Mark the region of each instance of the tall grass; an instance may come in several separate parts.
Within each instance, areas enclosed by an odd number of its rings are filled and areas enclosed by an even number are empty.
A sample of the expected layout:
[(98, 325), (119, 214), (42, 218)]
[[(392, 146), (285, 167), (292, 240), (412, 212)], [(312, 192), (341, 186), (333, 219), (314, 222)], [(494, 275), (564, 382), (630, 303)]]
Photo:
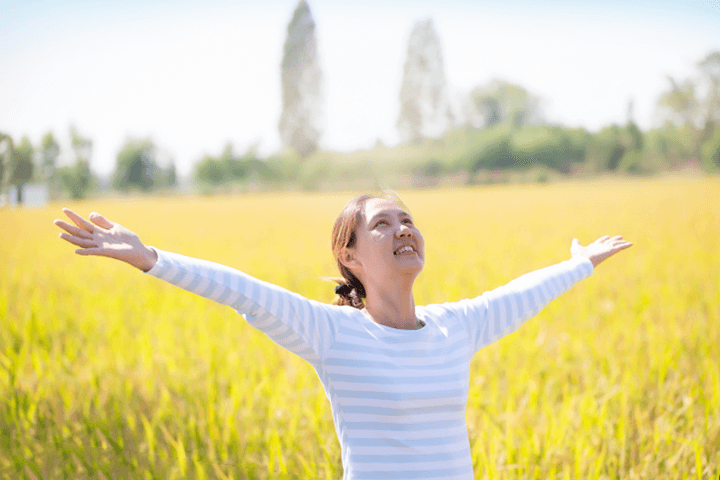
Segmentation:
[[(604, 234), (622, 234), (636, 245), (612, 258), (515, 333), (477, 353), (472, 365), (467, 419), (476, 477), (492, 479), (604, 478), (705, 479), (719, 475), (720, 437), (720, 183), (717, 179), (687, 180), (661, 179), (400, 192), (425, 237), (428, 262), (414, 289), (417, 304), (451, 301), (480, 294), (522, 274), (568, 258), (571, 238), (578, 237), (584, 245)], [(111, 260), (76, 256), (52, 223), (62, 205), (36, 210), (1, 210), (0, 289), (0, 478), (109, 478), (170, 479), (341, 478), (342, 468), (329, 406), (316, 375), (306, 363), (279, 348), (231, 310), (195, 296)], [(325, 195), (256, 194), (239, 197), (148, 199), (120, 202), (102, 201), (69, 205), (84, 216), (95, 210), (135, 231), (146, 243), (162, 249), (216, 261), (322, 301), (331, 301), (333, 286), (318, 278), (336, 273), (328, 242), (332, 222), (352, 193)]]

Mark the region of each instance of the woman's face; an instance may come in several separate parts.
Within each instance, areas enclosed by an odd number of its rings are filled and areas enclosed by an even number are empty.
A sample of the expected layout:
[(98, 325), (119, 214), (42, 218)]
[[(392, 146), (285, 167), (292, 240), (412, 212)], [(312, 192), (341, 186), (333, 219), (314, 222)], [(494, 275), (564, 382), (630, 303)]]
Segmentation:
[(358, 273), (360, 280), (364, 282), (373, 278), (381, 279), (386, 278), (392, 278), (400, 274), (417, 276), (422, 270), (424, 263), (424, 241), (420, 232), (415, 226), (410, 215), (401, 208), (395, 201), (388, 199), (373, 198), (366, 202), (363, 216), (356, 230), (356, 243), (352, 251), (354, 259), (360, 265)]

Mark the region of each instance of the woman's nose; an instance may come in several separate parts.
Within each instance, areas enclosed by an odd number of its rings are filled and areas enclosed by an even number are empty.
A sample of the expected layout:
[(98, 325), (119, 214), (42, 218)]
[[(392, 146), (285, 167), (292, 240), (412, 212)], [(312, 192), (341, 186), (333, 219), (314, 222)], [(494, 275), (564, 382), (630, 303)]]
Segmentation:
[(400, 224), (400, 226), (397, 232), (398, 237), (408, 237), (412, 236), (412, 232), (410, 228), (406, 225), (404, 224)]

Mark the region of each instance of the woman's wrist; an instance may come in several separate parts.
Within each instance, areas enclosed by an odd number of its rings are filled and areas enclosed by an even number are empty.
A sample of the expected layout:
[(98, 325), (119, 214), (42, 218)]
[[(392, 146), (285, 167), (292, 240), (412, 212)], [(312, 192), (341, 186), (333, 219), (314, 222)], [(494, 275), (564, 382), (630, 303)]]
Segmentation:
[(144, 247), (143, 254), (140, 260), (135, 266), (141, 270), (146, 273), (151, 270), (158, 260), (158, 256), (156, 251), (149, 247)]

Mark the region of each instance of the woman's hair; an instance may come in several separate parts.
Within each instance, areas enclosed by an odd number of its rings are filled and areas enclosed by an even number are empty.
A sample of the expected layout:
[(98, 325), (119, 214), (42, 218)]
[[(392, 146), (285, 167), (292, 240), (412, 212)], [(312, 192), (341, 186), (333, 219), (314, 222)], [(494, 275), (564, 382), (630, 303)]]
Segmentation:
[(385, 192), (380, 195), (373, 195), (365, 194), (352, 199), (345, 207), (337, 218), (333, 227), (331, 243), (332, 251), (342, 278), (331, 278), (339, 284), (335, 289), (337, 296), (333, 302), (334, 305), (351, 306), (360, 309), (364, 308), (363, 298), (367, 295), (363, 284), (341, 261), (341, 256), (345, 248), (354, 248), (357, 239), (356, 231), (362, 219), (367, 201), (377, 198), (386, 199), (392, 199), (407, 211), (404, 205), (394, 192)]

